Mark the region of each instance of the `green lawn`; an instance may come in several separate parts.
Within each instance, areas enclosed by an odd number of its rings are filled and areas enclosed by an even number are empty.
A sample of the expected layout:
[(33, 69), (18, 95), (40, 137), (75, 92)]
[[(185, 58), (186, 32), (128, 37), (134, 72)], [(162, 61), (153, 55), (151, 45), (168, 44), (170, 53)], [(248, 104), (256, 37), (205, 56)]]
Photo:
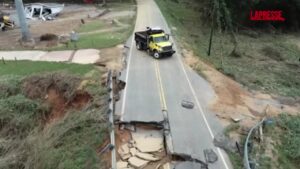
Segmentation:
[[(123, 32), (112, 32), (100, 33), (85, 35), (81, 36), (80, 39), (77, 44), (79, 49), (84, 48), (94, 48), (98, 49), (101, 48), (105, 48), (112, 47), (123, 42), (128, 38), (126, 32), (126, 30), (121, 31)], [(72, 47), (72, 44), (71, 45)]]
[(106, 28), (109, 26), (106, 24), (101, 20), (93, 20), (95, 21), (91, 21), (84, 24), (80, 26), (77, 30), (77, 32), (81, 33), (82, 32), (89, 32), (99, 30), (105, 28)]
[(94, 69), (93, 65), (83, 65), (68, 63), (47, 62), (38, 61), (34, 62), (30, 61), (6, 61), (6, 64), (0, 63), (0, 79), (2, 75), (18, 75), (23, 76), (40, 73), (46, 72), (63, 71), (73, 74), (83, 75), (90, 71)]

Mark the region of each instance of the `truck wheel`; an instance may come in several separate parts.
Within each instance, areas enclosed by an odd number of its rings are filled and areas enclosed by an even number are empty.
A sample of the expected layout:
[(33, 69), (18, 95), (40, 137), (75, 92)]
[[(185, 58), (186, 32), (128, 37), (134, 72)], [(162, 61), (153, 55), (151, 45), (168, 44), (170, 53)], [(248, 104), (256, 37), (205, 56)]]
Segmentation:
[(136, 48), (139, 50), (141, 50), (141, 43), (140, 42), (136, 42)]
[(155, 59), (159, 59), (160, 55), (156, 50), (153, 55), (153, 56)]

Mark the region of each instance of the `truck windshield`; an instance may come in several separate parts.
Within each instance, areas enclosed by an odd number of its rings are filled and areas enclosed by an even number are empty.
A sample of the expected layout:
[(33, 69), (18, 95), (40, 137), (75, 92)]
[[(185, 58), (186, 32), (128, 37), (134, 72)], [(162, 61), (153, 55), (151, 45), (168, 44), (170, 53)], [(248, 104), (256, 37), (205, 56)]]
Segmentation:
[(166, 37), (165, 36), (162, 36), (158, 37), (154, 37), (154, 41), (155, 43), (164, 42), (168, 41)]

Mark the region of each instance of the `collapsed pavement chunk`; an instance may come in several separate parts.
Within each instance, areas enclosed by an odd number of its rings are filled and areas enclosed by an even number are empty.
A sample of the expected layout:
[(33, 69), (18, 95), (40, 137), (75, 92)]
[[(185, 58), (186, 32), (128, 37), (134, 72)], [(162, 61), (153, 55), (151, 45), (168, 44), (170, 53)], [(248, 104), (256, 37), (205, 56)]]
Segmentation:
[(118, 161), (117, 164), (117, 169), (123, 169), (128, 167), (128, 162), (120, 161)]
[(143, 160), (139, 158), (135, 157), (130, 157), (128, 161), (130, 165), (136, 168), (141, 168), (145, 166), (149, 163), (149, 161)]
[(145, 160), (150, 161), (157, 161), (161, 159), (156, 157), (152, 154), (146, 153), (137, 152), (136, 155), (138, 157)]
[(137, 132), (132, 132), (132, 137), (136, 144), (136, 148), (141, 152), (158, 152), (162, 150), (164, 148), (163, 143), (163, 135), (161, 131), (152, 130), (148, 130), (140, 129), (140, 128), (135, 131)]
[(130, 158), (131, 156), (129, 150), (128, 144), (123, 144), (118, 150), (118, 152), (122, 160), (126, 160)]

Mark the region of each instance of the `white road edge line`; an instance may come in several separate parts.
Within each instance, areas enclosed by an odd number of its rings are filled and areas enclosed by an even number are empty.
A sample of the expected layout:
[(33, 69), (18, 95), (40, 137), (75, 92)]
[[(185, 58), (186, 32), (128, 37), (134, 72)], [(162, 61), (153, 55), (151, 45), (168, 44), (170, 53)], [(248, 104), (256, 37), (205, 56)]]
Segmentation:
[[(178, 56), (179, 61), (184, 72), (186, 78), (188, 82), (190, 88), (192, 92), (194, 98), (203, 118), (207, 127), (212, 138), (213, 139), (214, 139), (214, 135), (211, 128), (210, 127), (205, 115), (196, 95), (196, 93), (192, 85), (188, 76), (185, 68), (181, 59)], [(217, 150), (224, 164), (226, 169), (230, 169), (229, 168), (221, 151), (220, 148), (217, 147)]]
[[(128, 56), (126, 68), (126, 71), (125, 84), (126, 82), (124, 92), (122, 100), (123, 100), (121, 111), (121, 121), (123, 121), (123, 117), (125, 116), (123, 116), (125, 111), (126, 97), (128, 85), (128, 79), (130, 66), (132, 53), (134, 40), (134, 33), (132, 36), (132, 38), (130, 50)], [(134, 29), (133, 33), (135, 30), (135, 27)]]
[[(180, 54), (179, 55), (178, 53), (177, 58), (179, 61), (184, 73), (187, 80), (190, 88), (192, 92), (194, 98), (202, 116), (208, 129), (212, 139), (214, 139), (214, 135), (205, 115), (202, 108), (196, 95), (196, 93), (194, 89), (188, 76), (182, 60), (182, 58)], [(230, 169), (227, 164), (223, 155), (220, 148), (216, 147), (219, 154), (226, 169)], [(169, 28), (168, 24), (167, 24), (163, 14), (162, 13), (160, 9), (156, 3), (157, 2), (154, 2), (157, 6), (159, 10), (160, 15), (163, 17), (163, 22), (165, 26), (168, 30), (171, 34), (171, 32)], [(176, 50), (177, 52), (178, 50), (178, 49), (175, 42), (173, 38), (171, 36), (172, 41), (174, 42), (174, 46)]]

